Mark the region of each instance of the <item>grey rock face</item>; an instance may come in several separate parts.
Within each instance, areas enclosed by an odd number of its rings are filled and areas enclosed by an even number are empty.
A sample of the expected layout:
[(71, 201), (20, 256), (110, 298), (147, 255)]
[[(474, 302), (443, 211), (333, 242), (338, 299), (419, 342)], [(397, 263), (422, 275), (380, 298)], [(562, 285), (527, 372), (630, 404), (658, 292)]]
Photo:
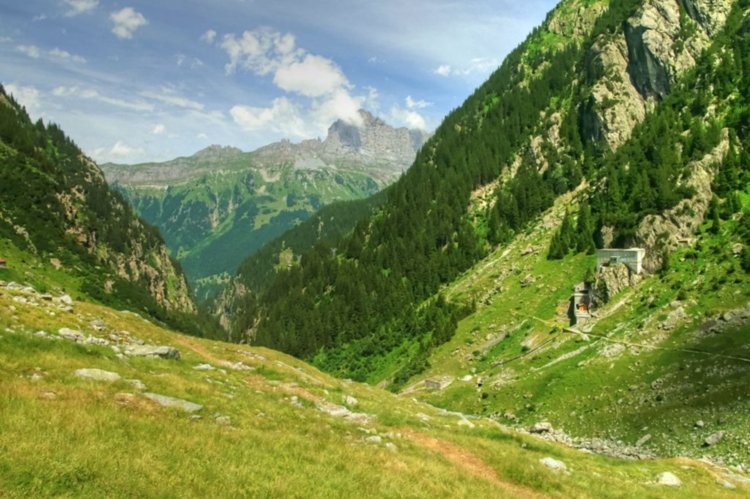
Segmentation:
[(98, 381), (102, 381), (111, 382), (120, 380), (122, 378), (119, 374), (98, 369), (80, 369), (75, 372), (75, 375), (78, 377)]
[(198, 404), (183, 400), (153, 393), (145, 393), (144, 396), (164, 407), (172, 407), (180, 409), (186, 412), (196, 412), (201, 410), (203, 406)]

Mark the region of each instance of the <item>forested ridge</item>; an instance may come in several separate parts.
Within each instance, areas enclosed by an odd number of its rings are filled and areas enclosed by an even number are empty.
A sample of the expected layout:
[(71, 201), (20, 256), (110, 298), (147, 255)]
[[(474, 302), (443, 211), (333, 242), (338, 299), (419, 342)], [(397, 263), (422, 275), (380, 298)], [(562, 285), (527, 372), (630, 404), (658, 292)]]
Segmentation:
[[(559, 259), (571, 250), (589, 252), (602, 243), (602, 227), (614, 227), (615, 243), (625, 244), (643, 217), (672, 207), (693, 193), (683, 182), (687, 163), (706, 154), (718, 143), (723, 127), (735, 129), (729, 164), (717, 178), (719, 195), (730, 195), (741, 183), (747, 123), (746, 106), (731, 102), (731, 112), (706, 115), (706, 105), (747, 91), (747, 30), (740, 27), (749, 2), (738, 2), (723, 34), (716, 38), (697, 66), (633, 132), (631, 139), (614, 152), (583, 132), (581, 115), (594, 82), (611, 77), (591, 70), (590, 46), (616, 32), (644, 2), (635, 0), (613, 1), (586, 36), (539, 50), (545, 27), (538, 28), (466, 102), (448, 115), (404, 177), (388, 191), (386, 204), (369, 219), (358, 223), (351, 234), (337, 241), (320, 243), (289, 269), (281, 269), (263, 293), (246, 298), (237, 311), (241, 331), (251, 331), (251, 342), (275, 348), (309, 360), (325, 370), (360, 380), (376, 381), (394, 365), (404, 366), (395, 378), (395, 387), (423, 368), (429, 351), (452, 336), (456, 321), (469, 310), (445, 301), (439, 291), (495, 248), (509, 241), (550, 206), (557, 196), (577, 187), (585, 177), (591, 185), (589, 200), (577, 214), (571, 213), (549, 255)], [(560, 114), (559, 142), (541, 144), (550, 167), (541, 168), (530, 154), (516, 156), (530, 138), (549, 127), (552, 112)], [(486, 211), (469, 212), (471, 192), (502, 178)], [(571, 238), (578, 217), (579, 235)]]
[(217, 332), (209, 319), (199, 326), (192, 299), (178, 262), (169, 258), (158, 230), (138, 218), (130, 206), (119, 193), (110, 190), (100, 170), (57, 125), (39, 120), (33, 122), (25, 110), (0, 86), (0, 234), (17, 247), (49, 260), (54, 259), (67, 272), (80, 280), (80, 291), (109, 306), (139, 311), (191, 334), (203, 335), (205, 331)]

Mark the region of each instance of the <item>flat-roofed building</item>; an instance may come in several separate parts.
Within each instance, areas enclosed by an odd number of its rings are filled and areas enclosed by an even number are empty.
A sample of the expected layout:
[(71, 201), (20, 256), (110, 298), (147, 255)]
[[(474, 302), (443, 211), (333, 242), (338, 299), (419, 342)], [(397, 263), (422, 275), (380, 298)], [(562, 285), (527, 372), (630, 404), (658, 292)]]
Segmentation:
[(640, 248), (631, 248), (629, 249), (601, 249), (597, 251), (597, 274), (603, 267), (607, 267), (623, 263), (635, 274), (640, 274), (643, 269), (642, 264), (647, 250)]

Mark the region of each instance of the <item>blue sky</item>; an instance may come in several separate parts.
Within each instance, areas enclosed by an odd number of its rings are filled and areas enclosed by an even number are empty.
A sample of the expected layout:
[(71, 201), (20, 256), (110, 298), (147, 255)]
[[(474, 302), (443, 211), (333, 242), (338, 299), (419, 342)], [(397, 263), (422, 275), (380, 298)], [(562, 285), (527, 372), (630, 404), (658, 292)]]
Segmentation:
[(0, 0), (0, 80), (34, 116), (57, 122), (94, 160), (127, 163), (162, 160), (191, 154), (211, 144), (231, 145), (248, 151), (285, 137), (294, 141), (324, 136), (329, 125), (338, 118), (357, 124), (357, 108), (365, 108), (394, 125), (433, 130), (450, 110), (458, 106), (555, 5), (553, 0), (512, 1), (400, 0), (314, 0), (125, 0)]

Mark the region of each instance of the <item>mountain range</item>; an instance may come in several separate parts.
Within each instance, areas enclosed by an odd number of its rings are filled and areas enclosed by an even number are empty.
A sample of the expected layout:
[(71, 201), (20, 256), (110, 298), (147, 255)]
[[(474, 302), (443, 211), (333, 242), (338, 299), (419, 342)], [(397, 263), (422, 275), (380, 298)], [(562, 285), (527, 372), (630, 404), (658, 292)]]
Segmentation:
[(235, 273), (241, 261), (324, 206), (334, 202), (368, 197), (394, 181), (409, 167), (428, 135), (420, 131), (392, 127), (365, 111), (360, 111), (361, 124), (353, 125), (339, 120), (330, 127), (325, 140), (308, 140), (297, 144), (284, 140), (247, 153), (231, 147), (210, 146), (192, 156), (163, 163), (128, 165), (103, 164), (102, 169), (109, 183), (126, 197), (144, 219), (160, 229), (173, 256), (179, 259), (200, 301), (214, 293)]

